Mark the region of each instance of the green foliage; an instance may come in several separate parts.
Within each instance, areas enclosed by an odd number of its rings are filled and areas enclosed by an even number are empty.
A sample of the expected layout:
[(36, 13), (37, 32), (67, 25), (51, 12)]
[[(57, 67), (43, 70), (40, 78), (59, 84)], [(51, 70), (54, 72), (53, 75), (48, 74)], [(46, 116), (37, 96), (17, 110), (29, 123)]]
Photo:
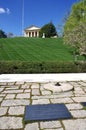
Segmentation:
[(71, 31), (72, 30), (82, 22), (86, 22), (86, 0), (82, 0), (84, 1), (80, 1), (79, 3), (75, 3), (73, 6), (70, 14), (66, 21), (64, 28), (64, 33), (67, 31)]
[(57, 35), (56, 29), (52, 22), (51, 22), (47, 24), (46, 24), (41, 28), (40, 33), (40, 37), (44, 36), (43, 35), (43, 33), (45, 33), (45, 37), (49, 38)]
[(86, 72), (86, 62), (84, 63), (80, 62), (80, 63), (78, 62), (77, 64), (72, 62), (30, 62), (14, 61), (0, 61), (0, 74), (12, 74), (19, 73), (17, 74), (22, 73), (22, 74), (25, 73), (73, 73), (77, 72), (78, 73), (82, 72)]
[(75, 27), (72, 31), (68, 31), (66, 32), (64, 37), (66, 42), (67, 43), (71, 45), (75, 48), (75, 52), (78, 54), (82, 55), (86, 55), (86, 23), (82, 23), (77, 27)]
[(7, 37), (4, 31), (2, 30), (0, 30), (0, 38), (6, 38)]
[[(3, 48), (0, 48), (0, 74), (5, 73), (14, 73), (12, 74), (19, 73), (64, 73), (81, 72), (86, 72), (86, 63), (79, 63), (75, 64), (73, 61), (73, 56), (71, 55), (71, 51), (74, 49), (69, 46), (70, 45), (64, 45), (63, 43), (63, 39), (56, 39), (48, 38), (44, 39), (40, 38), (25, 38), (21, 37), (23, 38), (14, 38), (0, 39), (0, 42), (2, 42)], [(81, 56), (80, 58), (82, 58)]]
[(79, 3), (73, 5), (72, 10), (70, 16), (69, 16), (67, 21), (66, 22), (65, 26), (64, 27), (64, 39), (65, 43), (67, 43), (71, 45), (75, 48), (75, 53), (74, 51), (75, 55), (75, 58), (77, 54), (84, 55), (86, 58), (86, 0), (82, 0), (84, 1), (80, 1)]

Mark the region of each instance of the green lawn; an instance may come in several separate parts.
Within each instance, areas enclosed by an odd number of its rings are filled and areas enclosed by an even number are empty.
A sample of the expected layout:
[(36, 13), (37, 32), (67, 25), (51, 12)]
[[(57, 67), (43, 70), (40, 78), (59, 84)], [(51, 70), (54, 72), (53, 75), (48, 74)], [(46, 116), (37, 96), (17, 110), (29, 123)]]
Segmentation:
[(71, 53), (72, 48), (67, 45), (63, 44), (63, 40), (62, 39), (44, 38), (46, 39), (38, 38), (26, 38), (20, 37), (22, 38), (12, 38), (0, 39), (0, 60), (1, 60), (5, 61), (3, 60), (16, 61), (14, 60), (19, 61), (71, 61), (75, 60), (73, 58), (72, 51)]

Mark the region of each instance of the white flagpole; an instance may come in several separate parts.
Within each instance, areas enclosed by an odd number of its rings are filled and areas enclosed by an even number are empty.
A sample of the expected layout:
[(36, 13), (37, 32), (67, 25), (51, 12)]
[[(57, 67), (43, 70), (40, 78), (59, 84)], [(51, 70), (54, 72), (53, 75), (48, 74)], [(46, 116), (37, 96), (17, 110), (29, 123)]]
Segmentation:
[(22, 36), (24, 36), (24, 0), (22, 0)]

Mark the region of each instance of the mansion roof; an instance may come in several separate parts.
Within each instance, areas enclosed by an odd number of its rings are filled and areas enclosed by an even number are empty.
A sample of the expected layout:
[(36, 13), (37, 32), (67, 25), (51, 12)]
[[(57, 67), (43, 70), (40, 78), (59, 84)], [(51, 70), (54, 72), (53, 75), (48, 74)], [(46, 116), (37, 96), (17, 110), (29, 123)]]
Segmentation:
[(36, 26), (33, 25), (28, 27), (24, 30), (26, 31), (29, 30), (27, 31), (38, 30), (42, 29)]

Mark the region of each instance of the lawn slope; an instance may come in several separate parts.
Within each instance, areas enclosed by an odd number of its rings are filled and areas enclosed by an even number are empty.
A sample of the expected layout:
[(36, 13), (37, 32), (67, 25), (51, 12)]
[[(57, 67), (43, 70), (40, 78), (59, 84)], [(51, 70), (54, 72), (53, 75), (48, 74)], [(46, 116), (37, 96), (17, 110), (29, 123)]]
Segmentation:
[(71, 52), (71, 50), (72, 48), (67, 45), (63, 44), (63, 40), (61, 39), (45, 38), (46, 39), (38, 38), (25, 38), (21, 37), (19, 38), (12, 38), (0, 39), (0, 60), (3, 61), (35, 61), (33, 62), (38, 61), (73, 61), (73, 56)]

